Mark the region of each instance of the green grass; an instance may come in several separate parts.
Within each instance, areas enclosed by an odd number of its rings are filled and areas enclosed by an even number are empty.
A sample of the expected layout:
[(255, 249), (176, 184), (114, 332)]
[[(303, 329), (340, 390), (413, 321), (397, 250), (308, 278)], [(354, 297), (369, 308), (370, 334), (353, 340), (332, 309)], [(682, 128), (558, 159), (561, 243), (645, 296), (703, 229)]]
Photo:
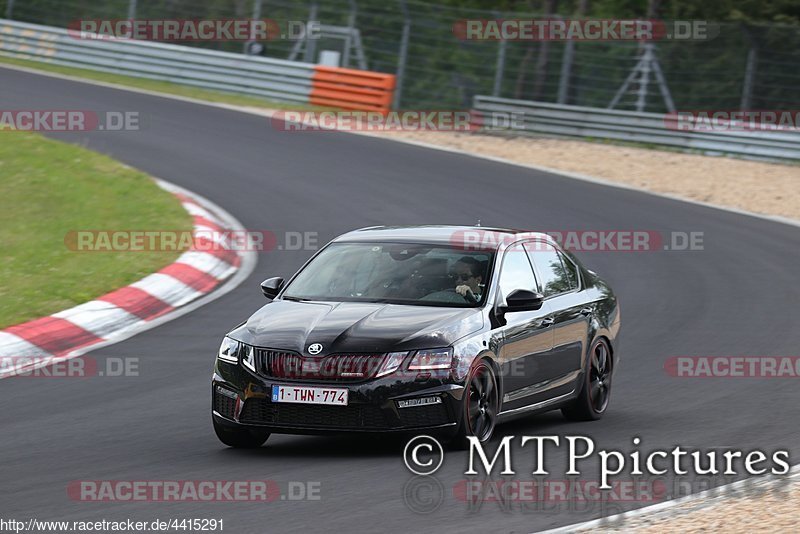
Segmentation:
[(193, 221), (174, 196), (161, 189), (146, 175), (105, 156), (68, 144), (46, 139), (40, 135), (11, 131), (0, 131), (0, 295), (0, 328), (50, 314), (81, 303), (133, 282), (173, 262), (180, 252), (80, 252), (68, 249), (64, 239), (69, 231), (82, 230), (191, 230)]
[(213, 102), (235, 105), (258, 107), (269, 109), (306, 110), (319, 110), (323, 108), (293, 103), (277, 102), (257, 97), (222, 92), (181, 85), (174, 83), (77, 68), (61, 66), (40, 61), (27, 60), (0, 55), (0, 64), (16, 65), (43, 71), (66, 75), (147, 90)]

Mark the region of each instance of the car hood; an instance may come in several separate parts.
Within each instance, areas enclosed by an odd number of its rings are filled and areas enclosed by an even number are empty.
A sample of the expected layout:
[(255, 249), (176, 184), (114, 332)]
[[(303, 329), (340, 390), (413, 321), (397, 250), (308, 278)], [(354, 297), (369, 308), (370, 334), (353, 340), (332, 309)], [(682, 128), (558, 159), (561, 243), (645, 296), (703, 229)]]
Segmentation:
[(262, 347), (294, 351), (305, 354), (309, 345), (319, 342), (323, 347), (321, 355), (344, 352), (385, 352), (444, 347), (464, 336), (481, 329), (483, 325), (483, 316), (480, 309), (453, 308), (375, 303), (333, 302), (301, 302), (278, 300), (266, 305), (250, 317), (245, 324), (231, 332), (230, 336), (244, 343)]

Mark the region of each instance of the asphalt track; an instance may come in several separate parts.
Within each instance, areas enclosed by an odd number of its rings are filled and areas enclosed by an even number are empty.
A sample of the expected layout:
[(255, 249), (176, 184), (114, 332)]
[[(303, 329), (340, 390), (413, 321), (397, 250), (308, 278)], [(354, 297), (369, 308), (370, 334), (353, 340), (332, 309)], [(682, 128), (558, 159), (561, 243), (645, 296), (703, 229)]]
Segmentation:
[[(636, 192), (592, 184), (505, 164), (344, 133), (288, 133), (273, 130), (266, 119), (236, 112), (20, 72), (0, 68), (0, 109), (75, 109), (139, 111), (146, 126), (139, 132), (62, 134), (54, 136), (87, 146), (214, 200), (251, 230), (318, 232), (320, 243), (353, 228), (379, 224), (474, 223), (535, 229), (615, 229), (705, 232), (703, 251), (586, 252), (582, 259), (611, 282), (621, 300), (623, 327), (621, 357), (608, 415), (598, 423), (568, 423), (556, 412), (499, 426), (497, 435), (589, 435), (600, 448), (630, 449), (633, 436), (642, 437), (643, 449), (681, 447), (790, 450), (792, 465), (800, 458), (800, 390), (797, 379), (690, 379), (669, 377), (662, 368), (667, 357), (678, 355), (799, 355), (800, 337), (797, 314), (800, 231), (795, 227)], [(410, 502), (404, 499), (404, 487), (412, 478), (401, 460), (402, 443), (347, 438), (274, 436), (259, 451), (236, 451), (220, 446), (210, 427), (209, 380), (214, 354), (224, 333), (264, 303), (257, 284), (270, 275), (290, 275), (312, 252), (274, 251), (261, 254), (254, 274), (235, 291), (188, 315), (90, 355), (102, 360), (109, 357), (140, 357), (140, 377), (67, 379), (14, 378), (0, 381), (0, 517), (79, 520), (112, 519), (224, 518), (226, 532), (344, 531), (443, 532), (528, 532), (594, 518), (644, 504), (621, 502), (610, 508), (555, 504), (540, 510), (486, 503), (476, 512), (453, 496), (453, 485), (464, 477), (467, 453), (449, 453), (435, 479), (442, 485), (421, 488)], [(231, 480), (320, 481), (321, 500), (262, 503), (91, 503), (70, 501), (65, 490), (69, 481), (88, 480)], [(565, 451), (549, 451), (546, 462), (553, 479), (564, 478)], [(531, 451), (514, 447), (520, 478), (533, 466)], [(444, 490), (438, 508), (425, 514), (411, 510), (437, 504), (438, 488)], [(597, 470), (587, 466), (581, 478), (597, 480)]]

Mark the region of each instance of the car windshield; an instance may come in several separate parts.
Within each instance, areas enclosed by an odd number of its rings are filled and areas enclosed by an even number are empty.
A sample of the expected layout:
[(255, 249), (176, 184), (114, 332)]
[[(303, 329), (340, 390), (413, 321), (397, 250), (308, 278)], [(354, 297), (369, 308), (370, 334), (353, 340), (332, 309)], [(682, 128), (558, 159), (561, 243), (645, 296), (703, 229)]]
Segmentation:
[(296, 277), (285, 290), (283, 298), (287, 299), (380, 302), (419, 305), (459, 307), (474, 307), (482, 304), (486, 296), (493, 253), (485, 251), (466, 251), (461, 248), (427, 244), (391, 243), (333, 243), (320, 252)]

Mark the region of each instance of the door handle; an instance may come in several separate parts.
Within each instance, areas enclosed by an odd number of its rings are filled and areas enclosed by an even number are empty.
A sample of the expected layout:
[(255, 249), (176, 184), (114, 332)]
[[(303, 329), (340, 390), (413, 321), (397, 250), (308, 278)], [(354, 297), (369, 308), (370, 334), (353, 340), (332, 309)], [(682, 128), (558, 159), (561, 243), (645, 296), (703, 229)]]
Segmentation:
[(584, 316), (588, 316), (592, 314), (592, 310), (590, 307), (586, 307), (580, 310), (580, 314)]
[(550, 317), (546, 317), (548, 318), (543, 319), (540, 324), (541, 327), (548, 327), (553, 325), (555, 321), (554, 322), (554, 318)]

